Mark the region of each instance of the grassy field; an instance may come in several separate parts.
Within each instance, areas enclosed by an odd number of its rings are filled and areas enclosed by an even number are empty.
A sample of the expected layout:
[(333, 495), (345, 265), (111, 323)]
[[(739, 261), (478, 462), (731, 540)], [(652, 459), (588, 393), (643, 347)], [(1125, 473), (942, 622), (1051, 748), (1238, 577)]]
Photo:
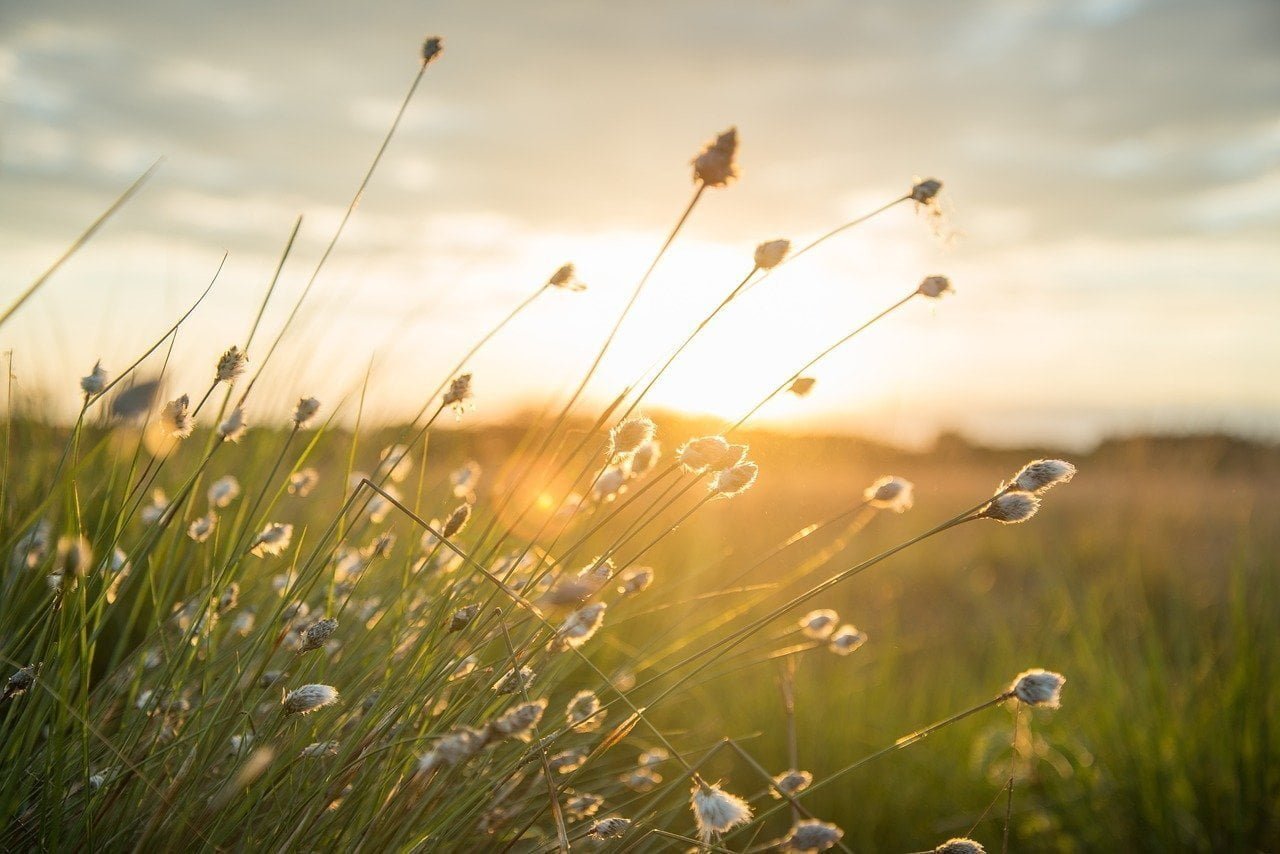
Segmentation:
[[(1218, 438), (1113, 442), (1076, 461), (1082, 473), (1047, 497), (1040, 514), (1016, 527), (978, 520), (939, 534), (763, 624), (743, 643), (685, 682), (676, 664), (818, 580), (879, 553), (972, 505), (1041, 449), (994, 452), (947, 440), (928, 453), (908, 453), (850, 439), (744, 434), (762, 474), (746, 494), (705, 504), (671, 529), (705, 493), (634, 488), (598, 515), (609, 520), (565, 557), (564, 573), (603, 551), (655, 568), (654, 585), (633, 597), (611, 597), (605, 627), (576, 655), (544, 653), (536, 625), (467, 565), (417, 574), (420, 528), (395, 507), (375, 523), (365, 511), (340, 516), (351, 468), (372, 471), (393, 436), (260, 430), (201, 464), (202, 432), (156, 470), (128, 430), (84, 429), (71, 451), (76, 487), (50, 495), (46, 483), (70, 437), (43, 424), (10, 423), (4, 544), (31, 525), (22, 508), (80, 514), (98, 555), (115, 536), (135, 566), (109, 606), (104, 597), (113, 576), (100, 568), (53, 596), (40, 572), (10, 564), (4, 589), (4, 657), (13, 666), (40, 660), (38, 687), (10, 699), (4, 709), (6, 846), (173, 846), (196, 832), (209, 847), (362, 845), (397, 848), (556, 847), (547, 787), (527, 743), (503, 744), (425, 784), (413, 774), (415, 759), (455, 724), (479, 724), (505, 707), (488, 686), (505, 671), (513, 648), (538, 666), (531, 692), (552, 700), (544, 719), (546, 756), (577, 747), (591, 753), (582, 768), (556, 777), (561, 789), (602, 795), (606, 811), (689, 838), (688, 777), (668, 758), (652, 791), (625, 782), (642, 750), (665, 746), (698, 765), (700, 775), (748, 799), (764, 819), (723, 836), (718, 845), (741, 851), (784, 837), (793, 817), (760, 775), (798, 767), (815, 775), (803, 808), (841, 827), (852, 851), (926, 851), (950, 836), (970, 836), (999, 851), (1006, 827), (1013, 850), (1271, 850), (1280, 832), (1280, 744), (1269, 722), (1276, 711), (1280, 460), (1276, 450)], [(398, 492), (424, 520), (444, 518), (457, 503), (448, 475), (470, 459), (481, 464), (473, 518), (452, 541), (500, 573), (499, 555), (527, 545), (518, 533), (539, 522), (500, 509), (519, 473), (504, 467), (519, 430), (440, 431)], [(178, 496), (199, 469), (197, 495), (222, 472), (239, 472), (243, 491), (202, 544), (186, 533), (205, 501), (193, 498), (154, 541), (139, 518), (154, 486)], [(1061, 710), (1002, 703), (894, 750), (897, 739), (995, 697), (1020, 670), (1041, 665), (1068, 677)], [(778, 552), (795, 532), (861, 504), (864, 486), (889, 471), (916, 483), (916, 505), (904, 514), (862, 509)], [(339, 648), (290, 654), (278, 614), (299, 600), (340, 619)], [(833, 608), (870, 638), (850, 656), (837, 656), (799, 634), (794, 621), (811, 607)], [(262, 672), (279, 668), (289, 688), (314, 680), (339, 688), (341, 703), (303, 718), (279, 715), (279, 687), (252, 689)], [(388, 530), (399, 536), (388, 556), (367, 560), (359, 594), (345, 607), (334, 558)], [(169, 613), (218, 589), (229, 567), (241, 589), (238, 605), (210, 628)], [(596, 690), (610, 714), (595, 734), (564, 733), (553, 719), (578, 689)], [(294, 525), (293, 545), (281, 557), (242, 557), (246, 537), (269, 519)], [(470, 602), (502, 614), (501, 629), (443, 631), (455, 609)], [(283, 489), (288, 471), (308, 466), (321, 476), (305, 500)], [(617, 732), (628, 710), (609, 694), (604, 676), (645, 713), (646, 721)], [(250, 733), (269, 756), (254, 774), (252, 750), (229, 751), (229, 738)], [(658, 434), (671, 444), (705, 425), (663, 420)], [(642, 850), (688, 844), (652, 833), (622, 840)], [(479, 675), (448, 683), (441, 675), (474, 653)], [(157, 712), (138, 700), (146, 690), (182, 700)], [(305, 745), (333, 740), (336, 756), (299, 758)], [(271, 581), (293, 566), (298, 584), (282, 597)], [(253, 609), (258, 627), (241, 634), (233, 616)], [(629, 525), (637, 506), (658, 507), (641, 529)], [(577, 840), (593, 819), (566, 818), (566, 832)], [(141, 481), (130, 519), (113, 516)], [(790, 686), (795, 713), (784, 712), (783, 685)]]

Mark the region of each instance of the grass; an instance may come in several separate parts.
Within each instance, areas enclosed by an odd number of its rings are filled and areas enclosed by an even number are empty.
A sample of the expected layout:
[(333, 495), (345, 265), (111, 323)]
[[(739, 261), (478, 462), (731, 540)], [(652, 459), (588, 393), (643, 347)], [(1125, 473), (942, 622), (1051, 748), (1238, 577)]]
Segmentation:
[[(1052, 490), (1036, 517), (1009, 527), (988, 519), (1005, 500), (1032, 500), (1003, 481), (1044, 449), (999, 453), (949, 441), (918, 455), (839, 438), (778, 436), (751, 430), (750, 417), (833, 350), (912, 300), (941, 296), (923, 286), (827, 347), (735, 422), (704, 425), (666, 416), (655, 429), (667, 453), (641, 465), (647, 423), (631, 419), (654, 380), (647, 371), (594, 414), (582, 394), (649, 278), (706, 190), (720, 190), (732, 175), (736, 132), (721, 134), (695, 161), (695, 192), (572, 395), (503, 429), (467, 430), (471, 357), (541, 293), (573, 281), (558, 271), (442, 373), (413, 423), (385, 429), (363, 424), (360, 388), (313, 418), (286, 401), (264, 399), (253, 372), (190, 391), (199, 429), (180, 438), (173, 405), (145, 398), (146, 378), (166, 375), (169, 349), (190, 312), (109, 383), (90, 382), (75, 424), (52, 423), (39, 400), (8, 398), (0, 495), (0, 659), (13, 669), (0, 706), (0, 844), (7, 850), (564, 850), (581, 847), (754, 851), (780, 844), (806, 819), (840, 825), (820, 848), (930, 852), (951, 836), (972, 836), (993, 850), (1268, 850), (1277, 840), (1276, 652), (1277, 452), (1221, 440), (1113, 443), (1088, 456), (1075, 483)], [(423, 78), (424, 63), (281, 334), (268, 344), (255, 336), (276, 280), (247, 319), (246, 351), (267, 353), (255, 371), (294, 342), (286, 338)], [(833, 608), (870, 638), (847, 656), (798, 630), (810, 608)], [(1068, 677), (1061, 710), (1010, 690), (1016, 673), (1043, 665)], [(863, 489), (890, 470), (916, 483), (916, 507), (901, 515), (873, 505)], [(720, 462), (705, 469), (674, 449), (695, 436), (722, 434), (743, 448), (708, 442)], [(232, 442), (210, 429), (243, 406), (254, 429)], [(781, 792), (770, 777), (795, 766), (813, 774), (809, 789)], [(758, 258), (722, 305), (765, 280), (775, 262)], [(566, 704), (586, 690), (600, 706), (587, 721), (567, 721)], [(928, 204), (939, 187), (926, 181), (867, 216), (909, 201)], [(208, 486), (231, 474), (240, 493), (215, 507)], [(480, 483), (458, 489), (449, 475), (476, 459)], [(627, 571), (652, 565), (653, 586), (626, 590)], [(305, 468), (320, 473), (313, 492), (301, 496), (289, 484)], [(3, 324), (48, 282), (46, 274), (3, 314)], [(657, 374), (678, 369), (679, 350), (655, 359)], [(868, 217), (859, 217), (797, 250), (800, 255)], [(690, 791), (721, 806), (690, 810)], [(599, 796), (597, 809), (574, 808), (583, 793)], [(331, 420), (344, 404), (356, 428)], [(461, 428), (439, 421), (457, 409)]]

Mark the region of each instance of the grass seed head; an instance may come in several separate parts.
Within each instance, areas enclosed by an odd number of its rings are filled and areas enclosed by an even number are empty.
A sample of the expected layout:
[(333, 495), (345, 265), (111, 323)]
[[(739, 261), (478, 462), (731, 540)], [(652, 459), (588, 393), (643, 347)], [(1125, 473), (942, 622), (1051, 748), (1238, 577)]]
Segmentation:
[(504, 737), (515, 738), (525, 741), (530, 740), (532, 729), (540, 722), (547, 705), (547, 699), (539, 699), (535, 701), (521, 703), (491, 722), (490, 727), (496, 733)]
[(864, 492), (864, 498), (871, 506), (882, 509), (889, 509), (899, 513), (905, 512), (913, 506), (913, 495), (914, 485), (908, 480), (894, 476), (885, 476), (872, 483)]
[(950, 281), (946, 276), (932, 275), (923, 279), (917, 289), (917, 293), (928, 298), (935, 299), (941, 298), (945, 294), (954, 293), (954, 289)]
[(785, 239), (776, 239), (759, 244), (756, 248), (754, 254), (754, 265), (763, 270), (769, 270), (780, 265), (790, 251), (791, 245), (790, 241)]
[(303, 653), (323, 647), (335, 633), (339, 624), (337, 619), (331, 618), (325, 618), (317, 621), (308, 626), (303, 634), (303, 642), (298, 652)]
[(816, 379), (811, 377), (797, 377), (786, 390), (790, 393), (801, 398), (807, 397), (812, 391), (816, 385)]
[(443, 41), (441, 37), (437, 36), (432, 36), (424, 39), (421, 55), (424, 67), (429, 64), (439, 57), (443, 51)]
[(473, 506), (468, 503), (462, 503), (451, 512), (442, 525), (441, 534), (444, 539), (450, 539), (462, 531), (470, 520)]
[(233, 475), (225, 475), (212, 482), (207, 492), (207, 498), (210, 505), (217, 508), (225, 508), (236, 498), (241, 494), (241, 488), (239, 482)]
[(788, 795), (794, 795), (808, 788), (813, 778), (811, 772), (791, 769), (773, 777), (774, 789), (771, 793), (775, 799), (782, 799), (779, 791)]
[(934, 848), (932, 854), (986, 854), (986, 850), (980, 843), (968, 838), (952, 838)]
[(243, 408), (235, 407), (219, 425), (217, 429), (218, 434), (222, 440), (233, 443), (238, 441), (248, 429)]
[(847, 624), (842, 626), (833, 633), (828, 640), (828, 647), (832, 653), (842, 656), (849, 655), (863, 645), (867, 639), (867, 635), (852, 625)]
[(316, 469), (308, 467), (291, 474), (288, 483), (288, 494), (303, 498), (307, 497), (319, 481), (319, 474)]
[(918, 204), (927, 204), (933, 201), (943, 187), (942, 182), (936, 179), (931, 178), (918, 181), (913, 186), (910, 195), (911, 199)]
[(283, 710), (286, 715), (305, 715), (337, 702), (339, 698), (339, 692), (331, 686), (322, 684), (306, 684), (286, 694), (282, 703)]
[(1036, 494), (1044, 492), (1058, 484), (1070, 482), (1078, 469), (1072, 464), (1061, 459), (1034, 460), (1025, 465), (1015, 476), (1012, 482), (1013, 489)]
[(99, 359), (89, 374), (81, 378), (80, 387), (83, 393), (90, 398), (102, 393), (108, 383), (108, 375)]
[(218, 517), (211, 510), (210, 512), (192, 521), (188, 527), (187, 532), (189, 538), (198, 543), (202, 543), (208, 540), (216, 525)]
[(296, 427), (300, 428), (304, 426), (315, 417), (321, 406), (320, 401), (313, 397), (301, 397), (296, 405), (292, 417), (292, 419)]
[(724, 791), (718, 784), (713, 785), (700, 780), (694, 783), (691, 794), (691, 806), (696, 822), (699, 837), (705, 844), (717, 839), (724, 833), (750, 821), (752, 817), (752, 810), (746, 802), (737, 796)]
[(522, 666), (508, 672), (491, 687), (497, 694), (512, 694), (526, 689), (530, 686), (536, 675), (532, 669), (526, 666)]
[(573, 731), (582, 733), (595, 731), (601, 727), (605, 717), (605, 713), (601, 711), (601, 704), (597, 695), (589, 690), (581, 690), (568, 703), (565, 715), (567, 724)]
[(816, 609), (808, 613), (800, 619), (798, 624), (802, 632), (808, 637), (818, 640), (824, 640), (831, 636), (837, 626), (839, 618), (837, 612), (831, 609)]
[(756, 481), (758, 473), (758, 466), (753, 462), (743, 462), (721, 471), (715, 476), (710, 485), (710, 490), (715, 496), (728, 498), (738, 495), (750, 488)]
[(587, 285), (577, 280), (574, 264), (566, 263), (556, 270), (548, 280), (547, 285), (553, 287), (574, 292), (580, 292), (586, 290)]
[(550, 646), (551, 650), (561, 650), (581, 648), (602, 626), (607, 604), (602, 602), (597, 602), (586, 605), (572, 613), (564, 620)]
[(237, 346), (233, 345), (221, 355), (216, 367), (215, 382), (221, 382), (232, 383), (246, 372), (248, 364), (248, 358), (246, 353), (240, 350)]
[(613, 428), (610, 435), (610, 457), (617, 455), (630, 455), (655, 436), (656, 426), (652, 420), (645, 416), (639, 416), (624, 420)]
[(1060, 707), (1061, 690), (1066, 680), (1061, 674), (1041, 669), (1031, 669), (1018, 675), (1009, 689), (1016, 698), (1027, 705), (1055, 709)]
[(593, 822), (588, 835), (597, 840), (601, 840), (620, 837), (631, 827), (631, 820), (617, 816), (609, 816)]
[(979, 513), (980, 517), (992, 519), (1003, 524), (1014, 524), (1026, 521), (1035, 515), (1040, 505), (1040, 499), (1030, 492), (1013, 491), (1000, 493)]
[(264, 528), (254, 539), (250, 547), (250, 552), (258, 557), (279, 555), (290, 546), (293, 530), (293, 525), (286, 523), (268, 523)]
[(449, 388), (442, 397), (443, 406), (454, 408), (455, 412), (460, 414), (468, 400), (473, 397), (472, 386), (472, 374), (468, 373), (459, 376), (452, 380)]
[(38, 668), (34, 665), (28, 665), (15, 671), (7, 680), (3, 695), (6, 699), (24, 693), (34, 685)]
[(712, 142), (708, 143), (693, 161), (695, 181), (700, 181), (707, 187), (725, 187), (739, 176), (736, 158), (738, 143), (737, 131), (735, 127), (731, 127), (716, 137)]
[(842, 829), (834, 824), (814, 819), (802, 819), (794, 825), (780, 847), (785, 851), (806, 852), (818, 852), (827, 850), (837, 845), (844, 834)]
[(180, 439), (188, 438), (195, 429), (195, 420), (190, 410), (190, 400), (188, 395), (184, 394), (166, 404), (161, 414), (161, 421), (163, 429), (169, 436)]
[(473, 603), (455, 611), (450, 620), (448, 631), (451, 633), (460, 631), (468, 625), (475, 617), (478, 614), (480, 606)]
[(647, 567), (634, 567), (626, 570), (620, 575), (620, 585), (617, 592), (624, 595), (632, 595), (646, 590), (653, 582), (655, 575), (654, 569)]
[(564, 804), (564, 810), (571, 817), (580, 819), (594, 815), (603, 804), (604, 800), (601, 796), (591, 793), (575, 793), (565, 792), (568, 797)]

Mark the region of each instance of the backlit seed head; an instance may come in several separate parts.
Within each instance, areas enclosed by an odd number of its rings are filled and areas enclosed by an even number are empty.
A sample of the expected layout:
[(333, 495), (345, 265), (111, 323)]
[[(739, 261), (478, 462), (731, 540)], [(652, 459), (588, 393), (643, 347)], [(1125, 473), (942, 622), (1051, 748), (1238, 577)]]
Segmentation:
[(319, 481), (319, 474), (315, 468), (305, 468), (290, 475), (288, 483), (288, 493), (300, 497), (307, 497)]
[(632, 455), (630, 473), (632, 477), (640, 477), (652, 470), (657, 463), (661, 456), (661, 444), (655, 439), (650, 439), (638, 447)]
[(51, 544), (53, 528), (48, 519), (39, 519), (24, 533), (17, 538), (10, 556), (10, 563), (14, 570), (33, 569), (40, 565), (47, 555)]
[(293, 530), (293, 525), (285, 523), (269, 523), (264, 528), (253, 540), (250, 547), (250, 552), (256, 556), (279, 555), (290, 546)]
[(695, 181), (701, 181), (708, 187), (724, 187), (737, 178), (739, 173), (736, 161), (736, 154), (738, 145), (737, 130), (732, 127), (717, 136), (715, 140), (707, 144), (703, 150), (693, 161)]
[(968, 838), (952, 838), (933, 849), (933, 854), (986, 854), (986, 850), (980, 843)]
[(799, 377), (792, 382), (786, 391), (802, 398), (808, 396), (812, 391), (816, 384), (816, 379), (811, 377)]
[(753, 462), (744, 462), (719, 472), (712, 481), (709, 488), (712, 493), (719, 497), (732, 497), (740, 494), (748, 489), (755, 483), (758, 473), (758, 466)]
[(790, 250), (791, 242), (783, 238), (760, 243), (756, 248), (754, 254), (754, 265), (763, 270), (769, 270), (781, 264)]
[(210, 505), (217, 508), (225, 508), (240, 495), (241, 488), (237, 479), (231, 475), (225, 475), (212, 482), (207, 492), (207, 498)]
[(374, 479), (379, 480), (388, 479), (397, 483), (403, 482), (413, 468), (414, 462), (411, 449), (401, 443), (384, 448), (380, 453), (380, 462), (375, 470)]
[(569, 796), (564, 805), (564, 810), (570, 817), (582, 819), (594, 815), (603, 804), (604, 800), (601, 796), (590, 793), (577, 793), (565, 792)]
[(441, 533), (445, 539), (450, 539), (462, 531), (470, 519), (472, 512), (472, 505), (464, 503), (454, 509), (447, 518), (442, 526)]
[(731, 445), (723, 436), (707, 436), (689, 440), (677, 450), (677, 459), (689, 472), (718, 471), (732, 466), (740, 462), (745, 456), (747, 449), (745, 445)]
[(7, 680), (3, 696), (8, 698), (22, 694), (34, 685), (38, 668), (34, 665), (29, 665), (16, 670)]
[(237, 346), (233, 345), (220, 357), (216, 367), (216, 382), (232, 383), (246, 372), (248, 362), (247, 354), (240, 350)]
[(831, 609), (818, 609), (810, 612), (800, 619), (799, 626), (802, 632), (808, 637), (819, 640), (825, 640), (833, 633), (838, 623), (839, 618), (837, 612)]
[(467, 401), (473, 397), (472, 386), (472, 374), (467, 373), (459, 376), (452, 381), (449, 388), (445, 393), (442, 400), (444, 406), (452, 406), (456, 412), (460, 413)]
[(92, 397), (102, 393), (106, 386), (108, 381), (108, 376), (99, 359), (95, 364), (91, 372), (80, 380), (80, 387), (83, 393), (88, 397)]
[(240, 407), (235, 407), (218, 426), (218, 434), (224, 441), (236, 443), (244, 434), (248, 428), (245, 418), (244, 410)]
[(936, 275), (925, 277), (918, 287), (917, 293), (931, 299), (937, 299), (948, 293), (954, 293), (954, 289), (950, 281), (946, 276)]
[(303, 642), (298, 652), (303, 653), (323, 647), (335, 633), (339, 624), (337, 619), (331, 618), (324, 618), (313, 623), (306, 629), (303, 635)]
[(283, 671), (277, 670), (266, 670), (260, 677), (257, 682), (258, 687), (262, 689), (268, 689), (278, 684), (289, 675)]
[(555, 650), (576, 649), (586, 643), (601, 627), (607, 606), (605, 602), (595, 602), (587, 605), (569, 614), (560, 627), (549, 648)]
[(55, 572), (60, 573), (69, 578), (76, 578), (87, 574), (91, 567), (92, 561), (92, 549), (88, 540), (82, 536), (62, 537), (57, 541)]
[(1060, 708), (1060, 692), (1066, 680), (1061, 674), (1040, 669), (1032, 669), (1018, 675), (1009, 689), (1020, 701), (1028, 705), (1054, 709)]
[(432, 36), (425, 39), (422, 48), (422, 61), (424, 66), (430, 63), (440, 56), (443, 50), (443, 42), (441, 37), (436, 36)]
[(585, 291), (587, 286), (576, 278), (574, 265), (570, 262), (559, 267), (548, 280), (547, 284), (552, 287), (575, 292)]
[(481, 474), (481, 467), (474, 461), (469, 461), (449, 475), (454, 497), (465, 498), (471, 495), (474, 491)]
[(475, 755), (488, 743), (489, 738), (486, 732), (468, 727), (458, 727), (438, 740), (431, 751), (421, 757), (418, 764), (417, 772), (420, 776), (429, 773), (438, 767), (459, 765)]
[(842, 626), (833, 633), (828, 640), (828, 646), (831, 652), (841, 656), (848, 655), (862, 646), (867, 641), (867, 635), (851, 625), (846, 624)]
[(169, 503), (167, 496), (161, 488), (153, 490), (150, 503), (141, 509), (140, 516), (142, 522), (149, 525), (158, 522), (168, 509)]
[(1017, 490), (1040, 494), (1058, 484), (1070, 482), (1078, 469), (1072, 464), (1061, 459), (1034, 460), (1024, 466), (1015, 476), (1012, 482), (1012, 487)]
[(240, 592), (240, 585), (233, 581), (225, 588), (219, 598), (217, 605), (217, 609), (220, 613), (224, 613), (233, 609), (238, 605)]
[(589, 834), (594, 839), (601, 840), (621, 837), (631, 826), (631, 820), (617, 816), (609, 816), (592, 822)]
[(479, 611), (479, 604), (473, 603), (455, 611), (451, 618), (448, 630), (450, 633), (460, 631), (464, 628), (472, 621)]
[(203, 516), (199, 517), (192, 521), (188, 527), (187, 532), (189, 538), (198, 543), (202, 543), (208, 540), (217, 522), (217, 517), (214, 513), (210, 512)]
[(551, 770), (561, 774), (567, 774), (579, 769), (584, 765), (588, 757), (587, 753), (581, 750), (569, 749), (548, 757), (548, 764)]
[(658, 767), (663, 763), (669, 760), (670, 754), (666, 749), (659, 747), (644, 750), (638, 757), (637, 763), (639, 767), (651, 769)]
[(449, 681), (455, 681), (469, 676), (476, 668), (478, 664), (477, 656), (469, 655), (460, 660), (449, 677)]
[(841, 828), (834, 824), (814, 819), (802, 819), (794, 825), (780, 847), (784, 851), (807, 852), (818, 852), (827, 850), (837, 845), (844, 834)]
[(654, 437), (656, 426), (652, 420), (644, 416), (640, 416), (625, 420), (614, 427), (610, 435), (610, 457), (617, 455), (629, 455)]
[(547, 701), (543, 698), (532, 702), (521, 703), (493, 721), (490, 726), (493, 731), (500, 735), (527, 741), (531, 738), (530, 732), (540, 721), (547, 705)]
[(624, 492), (628, 473), (627, 465), (611, 465), (604, 470), (595, 481), (592, 487), (592, 497), (596, 502), (606, 503), (615, 500), (617, 496)]
[(1003, 492), (995, 497), (979, 513), (979, 517), (988, 518), (1006, 524), (1015, 524), (1025, 521), (1035, 515), (1040, 505), (1040, 499), (1032, 493), (1014, 491), (1012, 492)]
[(636, 792), (645, 793), (653, 790), (662, 783), (663, 777), (649, 768), (639, 767), (620, 775), (619, 781), (628, 788)]
[(527, 666), (522, 666), (515, 670), (509, 671), (491, 687), (497, 694), (509, 694), (518, 692), (528, 688), (535, 677), (535, 672)]
[(621, 584), (618, 588), (618, 592), (624, 595), (628, 595), (641, 592), (648, 588), (654, 580), (655, 572), (651, 567), (635, 567), (626, 570), (621, 574), (620, 579)]
[(913, 484), (905, 479), (893, 476), (884, 476), (873, 483), (864, 492), (864, 498), (871, 506), (900, 513), (904, 512), (913, 506)]
[(331, 686), (320, 684), (306, 684), (286, 694), (282, 703), (283, 710), (286, 715), (305, 715), (324, 707), (337, 703), (339, 696), (338, 691)]
[(302, 749), (300, 753), (300, 758), (312, 758), (327, 757), (337, 755), (339, 748), (339, 742), (335, 741), (325, 741), (323, 742), (313, 742)]
[(190, 401), (189, 396), (184, 394), (178, 398), (167, 403), (161, 414), (161, 422), (165, 431), (170, 436), (181, 439), (189, 437), (195, 428), (195, 420), (190, 411)]
[(313, 397), (301, 397), (296, 405), (292, 418), (294, 424), (298, 427), (305, 426), (318, 412), (321, 405), (319, 400)]
[(918, 181), (912, 188), (910, 198), (918, 204), (927, 204), (933, 200), (941, 190), (943, 185), (939, 180), (930, 178)]
[(794, 795), (806, 789), (812, 782), (812, 774), (807, 771), (792, 769), (781, 773), (772, 778), (775, 790), (771, 792), (775, 799), (781, 799), (780, 791), (788, 795)]
[(569, 702), (566, 709), (566, 722), (574, 732), (591, 732), (599, 729), (603, 722), (606, 715), (600, 711), (601, 707), (600, 701), (594, 692), (587, 690), (578, 692)]
[(751, 820), (753, 811), (744, 800), (721, 789), (718, 784), (714, 785), (698, 780), (691, 790), (691, 806), (696, 822), (699, 837), (705, 844), (717, 839), (720, 835)]

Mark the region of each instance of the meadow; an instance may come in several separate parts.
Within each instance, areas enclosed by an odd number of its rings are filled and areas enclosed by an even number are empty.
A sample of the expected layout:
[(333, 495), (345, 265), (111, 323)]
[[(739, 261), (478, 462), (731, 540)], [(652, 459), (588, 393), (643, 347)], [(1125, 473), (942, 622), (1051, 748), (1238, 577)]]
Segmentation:
[[(1126, 438), (1074, 456), (1046, 448), (987, 450), (947, 436), (927, 451), (906, 451), (854, 438), (753, 431), (749, 419), (778, 394), (804, 395), (811, 367), (908, 301), (957, 298), (945, 277), (931, 276), (818, 354), (734, 423), (646, 411), (642, 399), (682, 347), (595, 413), (581, 395), (612, 342), (610, 334), (573, 395), (498, 427), (468, 427), (474, 392), (467, 361), (505, 326), (481, 333), (406, 425), (376, 426), (340, 421), (326, 401), (271, 397), (255, 386), (261, 368), (297, 341), (258, 333), (269, 288), (243, 342), (209, 357), (206, 387), (168, 389), (166, 353), (185, 316), (127, 366), (95, 366), (61, 392), (84, 403), (74, 424), (58, 422), (38, 397), (8, 397), (0, 489), (0, 659), (11, 668), (0, 707), (0, 845), (7, 850), (480, 850), (939, 851), (1271, 851), (1280, 837), (1280, 741), (1275, 733), (1280, 451), (1224, 437)], [(896, 204), (933, 212), (941, 182), (916, 179), (882, 207), (801, 247), (769, 240), (721, 308), (792, 259)], [(654, 258), (651, 273), (702, 195), (736, 180), (736, 130), (718, 133), (693, 160), (693, 197)], [(59, 260), (0, 316), (2, 326), (56, 277)], [(579, 287), (567, 264), (507, 317), (547, 290)], [(296, 314), (341, 236), (345, 217), (292, 310)], [(346, 210), (350, 218), (396, 127), (394, 123)], [(405, 104), (441, 48), (429, 39)], [(644, 272), (613, 331), (643, 294)], [(689, 328), (694, 339), (719, 310)]]

